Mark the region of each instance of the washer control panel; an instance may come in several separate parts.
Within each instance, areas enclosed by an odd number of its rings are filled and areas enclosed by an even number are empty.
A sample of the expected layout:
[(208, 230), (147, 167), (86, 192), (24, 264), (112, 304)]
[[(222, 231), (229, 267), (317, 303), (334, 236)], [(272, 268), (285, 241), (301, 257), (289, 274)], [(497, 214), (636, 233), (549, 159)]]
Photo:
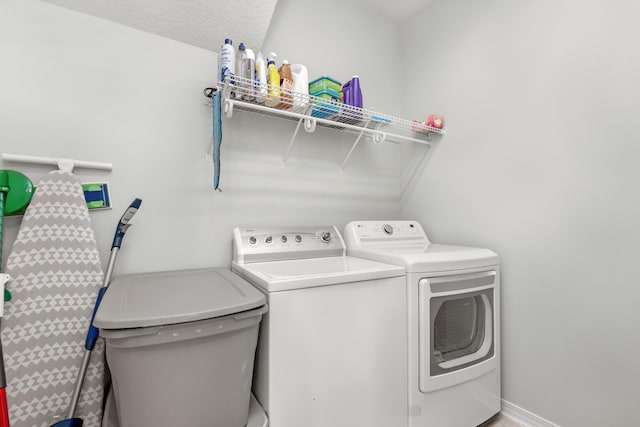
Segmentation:
[(233, 245), (233, 261), (239, 263), (258, 262), (336, 256), (343, 256), (345, 252), (344, 242), (338, 230), (334, 225), (325, 227), (265, 228), (234, 228)]
[(347, 246), (351, 248), (364, 246), (383, 245), (389, 244), (394, 246), (405, 244), (429, 243), (429, 240), (420, 224), (415, 221), (355, 221), (346, 224), (344, 235)]

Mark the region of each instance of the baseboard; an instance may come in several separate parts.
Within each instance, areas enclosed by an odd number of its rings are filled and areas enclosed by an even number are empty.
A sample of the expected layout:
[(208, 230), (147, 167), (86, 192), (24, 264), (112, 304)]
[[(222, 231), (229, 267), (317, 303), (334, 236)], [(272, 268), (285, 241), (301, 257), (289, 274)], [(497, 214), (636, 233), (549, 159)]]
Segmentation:
[(501, 414), (506, 417), (511, 419), (524, 427), (561, 427), (556, 424), (541, 417), (514, 404), (503, 399), (502, 404)]

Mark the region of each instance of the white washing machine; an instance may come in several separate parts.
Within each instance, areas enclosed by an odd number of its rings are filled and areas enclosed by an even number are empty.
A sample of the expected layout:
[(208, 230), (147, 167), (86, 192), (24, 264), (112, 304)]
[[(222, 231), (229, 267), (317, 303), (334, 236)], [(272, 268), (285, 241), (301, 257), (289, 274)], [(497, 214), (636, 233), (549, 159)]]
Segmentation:
[(272, 229), (235, 229), (232, 269), (253, 284), (266, 295), (269, 309), (261, 324), (254, 373), (253, 392), (268, 415), (270, 427), (391, 427), (406, 426), (407, 378), (406, 290), (404, 267), (347, 256), (343, 239), (336, 227), (297, 227)]
[(415, 221), (355, 221), (346, 225), (344, 235), (349, 255), (405, 266), (407, 273), (408, 354), (408, 426), (413, 427), (468, 427), (480, 425), (497, 414), (501, 408), (500, 369), (500, 276), (498, 255), (487, 249), (447, 245), (432, 244), (419, 223)]

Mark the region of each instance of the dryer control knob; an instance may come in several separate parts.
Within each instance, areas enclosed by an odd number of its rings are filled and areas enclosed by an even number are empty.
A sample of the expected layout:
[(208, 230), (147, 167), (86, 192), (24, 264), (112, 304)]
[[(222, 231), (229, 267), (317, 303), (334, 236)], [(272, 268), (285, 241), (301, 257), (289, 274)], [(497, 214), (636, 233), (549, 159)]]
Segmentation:
[(274, 241), (273, 240), (272, 236), (269, 236), (265, 238), (265, 243), (270, 244)]
[(284, 234), (282, 237), (281, 235), (280, 241), (283, 243), (287, 243), (288, 239)]
[(387, 234), (389, 235), (393, 234), (393, 227), (389, 224), (385, 224), (383, 227), (383, 231)]
[(326, 243), (329, 243), (331, 240), (331, 233), (329, 232), (323, 232), (321, 235), (321, 240)]
[(257, 242), (257, 241), (256, 237), (252, 236), (248, 238), (250, 239), (248, 240), (251, 245), (255, 245)]

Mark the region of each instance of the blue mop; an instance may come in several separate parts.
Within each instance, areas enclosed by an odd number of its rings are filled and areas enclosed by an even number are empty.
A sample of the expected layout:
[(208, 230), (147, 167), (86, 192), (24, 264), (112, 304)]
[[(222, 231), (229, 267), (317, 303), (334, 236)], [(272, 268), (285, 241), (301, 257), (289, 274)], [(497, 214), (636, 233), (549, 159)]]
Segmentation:
[(127, 230), (131, 225), (130, 221), (141, 206), (142, 200), (136, 198), (129, 206), (120, 219), (117, 227), (112, 245), (109, 259), (107, 269), (104, 276), (103, 286), (99, 291), (94, 306), (86, 337), (82, 364), (79, 370), (66, 419), (57, 422), (49, 427), (82, 427), (84, 420), (76, 415), (76, 410), (78, 405), (83, 384), (89, 366), (91, 355), (99, 336), (99, 329), (93, 325), (94, 318), (101, 301), (110, 283), (117, 255), (122, 243), (122, 241)]
[(220, 148), (222, 140), (221, 102), (221, 91), (217, 90), (212, 98), (212, 108), (213, 130), (213, 152), (214, 174), (214, 190), (223, 191), (219, 189), (220, 173)]

